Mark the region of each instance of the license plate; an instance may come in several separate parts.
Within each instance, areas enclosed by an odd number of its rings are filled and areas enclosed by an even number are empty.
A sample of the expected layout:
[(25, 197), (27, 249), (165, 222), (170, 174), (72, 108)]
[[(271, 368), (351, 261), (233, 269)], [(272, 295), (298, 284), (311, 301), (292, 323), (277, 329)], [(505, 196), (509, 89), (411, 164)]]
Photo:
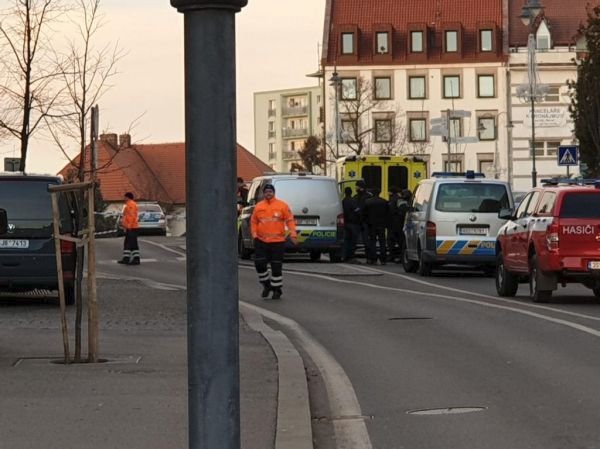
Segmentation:
[(600, 261), (589, 261), (588, 264), (588, 269), (593, 270), (600, 270)]
[(29, 248), (29, 241), (27, 240), (3, 239), (5, 240), (0, 240), (0, 249), (4, 248), (9, 249), (14, 249), (12, 248), (21, 249), (25, 249)]
[(488, 228), (482, 227), (472, 227), (474, 228), (468, 227), (470, 228), (459, 228), (459, 231), (460, 235), (486, 235), (488, 231)]
[(302, 226), (316, 226), (317, 224), (317, 219), (315, 218), (297, 218), (296, 220), (296, 224)]

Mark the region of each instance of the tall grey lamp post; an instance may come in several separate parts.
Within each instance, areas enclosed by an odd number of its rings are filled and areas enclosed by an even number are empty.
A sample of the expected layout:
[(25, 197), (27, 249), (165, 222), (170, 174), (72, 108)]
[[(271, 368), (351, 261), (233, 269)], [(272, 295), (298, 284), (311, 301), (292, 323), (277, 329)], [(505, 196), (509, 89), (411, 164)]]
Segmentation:
[(532, 170), (531, 174), (532, 180), (532, 187), (536, 187), (537, 183), (536, 158), (535, 123), (535, 101), (539, 101), (543, 97), (544, 91), (543, 86), (537, 84), (536, 49), (535, 22), (536, 17), (541, 13), (543, 7), (538, 0), (527, 0), (527, 3), (523, 6), (521, 15), (519, 16), (525, 26), (529, 26), (528, 45), (528, 86), (521, 86), (517, 89), (517, 93), (521, 99), (530, 102), (531, 110), (531, 138)]
[(235, 13), (247, 4), (247, 0), (170, 0), (172, 6), (184, 15), (186, 181), (188, 368), (188, 432), (190, 449), (240, 449), (240, 419), (238, 274), (236, 250), (236, 146)]
[(337, 159), (339, 156), (339, 150), (340, 128), (339, 105), (339, 92), (341, 84), (341, 79), (337, 72), (338, 71), (334, 71), (329, 79), (330, 83), (330, 86), (333, 86), (335, 90), (334, 94), (335, 108), (335, 155)]

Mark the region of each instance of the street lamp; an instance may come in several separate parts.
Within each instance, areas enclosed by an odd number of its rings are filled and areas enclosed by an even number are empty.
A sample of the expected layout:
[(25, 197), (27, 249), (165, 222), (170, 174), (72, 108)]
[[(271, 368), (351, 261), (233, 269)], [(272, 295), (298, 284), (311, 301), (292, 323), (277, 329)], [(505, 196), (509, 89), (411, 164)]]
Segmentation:
[(339, 91), (341, 83), (341, 78), (335, 70), (334, 71), (329, 79), (330, 82), (329, 85), (334, 87), (335, 93), (335, 157), (338, 158), (339, 156), (339, 142), (340, 132), (339, 109)]
[(538, 0), (527, 0), (527, 2), (522, 8), (522, 12), (519, 17), (522, 21), (524, 25), (529, 27), (528, 44), (528, 85), (520, 86), (517, 90), (517, 94), (522, 100), (530, 102), (531, 110), (531, 127), (532, 131), (531, 136), (532, 170), (531, 174), (532, 180), (532, 187), (536, 187), (537, 183), (536, 158), (535, 125), (535, 101), (541, 100), (545, 93), (545, 87), (537, 84), (536, 49), (535, 24), (535, 19), (542, 11), (543, 7)]

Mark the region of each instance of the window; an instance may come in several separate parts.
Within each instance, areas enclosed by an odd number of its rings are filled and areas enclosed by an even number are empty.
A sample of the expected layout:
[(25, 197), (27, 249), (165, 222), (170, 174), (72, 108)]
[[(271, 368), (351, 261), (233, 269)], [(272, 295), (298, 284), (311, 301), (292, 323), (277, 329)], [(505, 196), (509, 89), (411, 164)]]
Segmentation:
[(488, 29), (483, 29), (485, 30), (480, 30), (480, 51), (483, 52), (489, 52), (493, 51), (493, 31)]
[(270, 110), (274, 110), (276, 108), (276, 104), (275, 100), (270, 100), (268, 101), (269, 109)]
[(317, 104), (320, 104), (321, 102), (321, 95), (317, 95), (316, 100)]
[(341, 122), (341, 141), (348, 142), (356, 142), (356, 135), (358, 134), (357, 125), (357, 121), (350, 119), (342, 119)]
[(409, 79), (409, 99), (422, 99), (426, 98), (425, 80), (425, 76), (410, 76)]
[(400, 189), (408, 188), (408, 181), (409, 177), (408, 172), (408, 168), (400, 166), (389, 166), (388, 169), (388, 187), (396, 187)]
[(594, 194), (593, 192), (587, 193), (578, 193), (573, 192), (565, 194), (559, 214), (561, 218), (596, 219), (600, 217), (600, 195)]
[(472, 212), (491, 213), (497, 213), (500, 209), (509, 207), (508, 193), (506, 187), (502, 184), (483, 183), (443, 183), (439, 185), (436, 200), (435, 209), (444, 212), (455, 212), (468, 213)]
[(458, 50), (458, 32), (455, 30), (448, 30), (450, 31), (445, 31), (445, 51), (448, 52), (457, 52)]
[(547, 86), (547, 91), (545, 96), (544, 97), (543, 101), (548, 102), (559, 102), (560, 100), (560, 86)]
[(375, 127), (374, 125), (375, 133), (375, 142), (392, 142), (392, 119), (378, 119), (374, 121)]
[(270, 131), (274, 131), (274, 122), (268, 122), (268, 130)]
[(556, 196), (555, 192), (548, 191), (544, 193), (537, 212), (539, 214), (548, 215), (552, 214)]
[(561, 142), (559, 141), (547, 141), (546, 144), (546, 156), (557, 156), (558, 150), (559, 145), (560, 147)]
[(381, 77), (379, 78), (375, 78), (375, 91), (374, 93), (375, 99), (391, 99), (391, 78), (387, 77)]
[(546, 35), (539, 35), (541, 36), (537, 36), (537, 49), (540, 50), (545, 50), (550, 49), (550, 36)]
[(341, 81), (341, 96), (340, 96), (342, 100), (357, 100), (357, 78), (343, 78)]
[(496, 140), (496, 130), (495, 117), (478, 117), (478, 136), (479, 140), (486, 141)]
[(495, 97), (495, 79), (494, 75), (478, 75), (478, 97), (484, 98), (488, 98)]
[(462, 166), (462, 159), (455, 158), (451, 158), (450, 162), (448, 164), (447, 156), (445, 156), (444, 165), (444, 171), (451, 172), (461, 172), (463, 171)]
[(460, 98), (460, 76), (458, 75), (443, 76), (444, 88), (444, 98)]
[(423, 40), (423, 32), (421, 31), (411, 31), (410, 35), (411, 39), (411, 52), (415, 53), (419, 53), (424, 51)]
[(479, 160), (478, 163), (478, 171), (487, 175), (487, 174), (495, 172), (494, 171), (494, 164), (493, 160)]
[(346, 55), (350, 54), (354, 54), (354, 33), (342, 33), (342, 51), (341, 49), (342, 54)]
[(449, 122), (449, 135), (451, 139), (454, 139), (462, 136), (462, 119), (460, 118), (451, 118)]
[(530, 216), (534, 213), (536, 205), (538, 201), (541, 194), (539, 191), (535, 191), (532, 196), (531, 200), (528, 205), (526, 211), (526, 216)]
[(378, 166), (364, 166), (361, 171), (361, 177), (365, 182), (367, 189), (380, 188), (382, 179), (382, 167)]
[(411, 142), (422, 142), (426, 141), (426, 119), (422, 118), (415, 118), (413, 119), (409, 119), (410, 135), (409, 137)]
[(431, 195), (433, 188), (433, 184), (425, 182), (419, 185), (415, 193), (413, 202), (413, 206), (415, 211), (421, 211), (427, 209), (429, 201), (430, 201)]
[(533, 193), (528, 193), (523, 199), (519, 205), (519, 206), (515, 212), (515, 215), (516, 219), (524, 218), (526, 216), (527, 206), (533, 195)]
[(388, 32), (377, 32), (376, 35), (376, 52), (379, 54), (385, 54), (389, 53), (389, 45)]
[(276, 155), (275, 151), (275, 147), (273, 143), (269, 143), (268, 146), (268, 155), (269, 159), (275, 159), (277, 155)]

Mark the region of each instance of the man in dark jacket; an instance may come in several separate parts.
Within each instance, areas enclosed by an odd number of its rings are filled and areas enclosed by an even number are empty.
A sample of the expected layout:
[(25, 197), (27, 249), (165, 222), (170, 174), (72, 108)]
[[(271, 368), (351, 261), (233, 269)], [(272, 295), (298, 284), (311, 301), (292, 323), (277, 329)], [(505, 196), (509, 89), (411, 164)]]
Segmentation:
[(342, 202), (344, 218), (344, 261), (349, 262), (356, 262), (354, 257), (356, 246), (360, 232), (360, 224), (361, 218), (357, 211), (358, 209), (356, 200), (352, 196), (352, 190), (349, 186), (344, 189), (344, 198)]
[(389, 220), (387, 226), (387, 242), (390, 258), (395, 262), (399, 262), (402, 241), (403, 225), (403, 216), (401, 215), (400, 206), (405, 201), (401, 198), (399, 190), (396, 186), (391, 187), (389, 192), (390, 194), (388, 203), (389, 209)]
[(366, 183), (362, 180), (356, 181), (356, 193), (353, 198), (356, 203), (356, 212), (359, 218), (359, 234), (366, 249), (367, 248), (368, 242), (368, 225), (364, 217), (364, 209), (366, 200), (372, 197), (371, 193), (366, 190)]
[[(367, 263), (374, 264), (379, 259), (383, 266), (386, 262), (386, 240), (385, 236), (386, 226), (388, 222), (389, 210), (388, 202), (379, 196), (380, 190), (377, 188), (373, 190), (373, 197), (366, 200), (363, 212), (363, 217), (368, 227)], [(379, 246), (379, 254), (377, 251), (377, 243)]]

